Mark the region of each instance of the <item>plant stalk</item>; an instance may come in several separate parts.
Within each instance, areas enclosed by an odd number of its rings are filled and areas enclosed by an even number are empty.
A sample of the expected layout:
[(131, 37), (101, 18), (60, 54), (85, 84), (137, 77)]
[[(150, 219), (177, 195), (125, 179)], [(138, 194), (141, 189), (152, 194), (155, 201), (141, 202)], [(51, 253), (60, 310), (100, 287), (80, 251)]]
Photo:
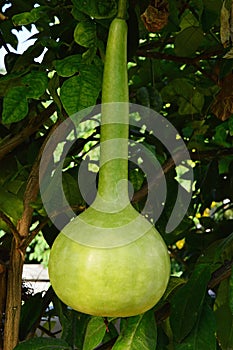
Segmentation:
[[(121, 18), (115, 18), (110, 25), (106, 54), (103, 80), (102, 97), (101, 122), (100, 157), (100, 166), (98, 190), (98, 194), (107, 201), (112, 202), (121, 201), (124, 199), (128, 202), (128, 182), (123, 180), (128, 180), (128, 138), (129, 122), (128, 85), (127, 62), (127, 25), (125, 20)], [(126, 10), (126, 1), (121, 0), (119, 4), (119, 9), (118, 14), (122, 15)]]
[(127, 1), (125, 0), (119, 0), (118, 3), (118, 7), (117, 18), (124, 19), (124, 20), (126, 19), (127, 9)]

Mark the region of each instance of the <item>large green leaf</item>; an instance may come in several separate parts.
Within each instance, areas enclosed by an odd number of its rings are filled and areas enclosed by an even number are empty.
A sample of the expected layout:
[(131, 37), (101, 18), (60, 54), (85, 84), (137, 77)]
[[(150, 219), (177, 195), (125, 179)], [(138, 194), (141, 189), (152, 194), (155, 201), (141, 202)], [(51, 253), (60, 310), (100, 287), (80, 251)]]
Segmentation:
[(172, 309), (170, 320), (171, 325), (174, 335), (175, 339), (179, 342), (183, 340), (190, 332), (196, 323), (199, 317), (202, 310), (202, 306), (203, 302), (206, 292), (207, 285), (211, 275), (211, 269), (209, 265), (205, 264), (199, 264), (195, 269), (192, 275), (186, 284), (178, 290), (172, 299), (171, 303)]
[(83, 348), (82, 350), (92, 350), (97, 346), (100, 344), (104, 337), (106, 330), (106, 326), (102, 317), (92, 317), (88, 323), (86, 330), (84, 341)]
[(163, 296), (163, 299), (167, 300), (165, 299), (171, 298), (171, 297), (177, 289), (178, 288), (185, 284), (186, 282), (183, 278), (179, 277), (171, 276), (169, 280), (168, 285), (165, 292)]
[(127, 320), (124, 320), (122, 328), (121, 333), (112, 349), (113, 350), (153, 350), (156, 348), (157, 340), (157, 331), (155, 321), (154, 314), (152, 310), (140, 315), (128, 318)]
[(217, 296), (214, 307), (215, 311), (215, 315), (217, 324), (217, 338), (221, 346), (221, 350), (231, 350), (233, 347), (233, 315), (231, 311), (230, 304), (230, 295), (231, 297), (229, 279), (222, 281), (218, 289)]
[(193, 91), (192, 95), (189, 101), (182, 99), (180, 104), (179, 107), (179, 114), (184, 115), (201, 112), (202, 108), (204, 104), (204, 97), (201, 93), (197, 91)]
[(180, 27), (182, 31), (187, 28), (191, 26), (195, 26), (194, 27), (199, 25), (199, 21), (198, 20), (191, 11), (187, 10), (186, 10), (182, 16), (181, 22), (180, 23)]
[(12, 88), (16, 86), (20, 85), (21, 80), (21, 76), (26, 73), (23, 71), (21, 72), (16, 72), (2, 76), (0, 79), (0, 96), (5, 96), (8, 91)]
[(26, 25), (37, 22), (40, 18), (44, 16), (49, 7), (45, 6), (39, 6), (29, 11), (31, 12), (25, 12), (14, 15), (12, 19), (14, 24), (19, 26), (22, 25)]
[(68, 307), (59, 300), (56, 296), (53, 300), (54, 310), (58, 316), (62, 326), (62, 332), (61, 337), (66, 343), (70, 345), (72, 349), (82, 349), (83, 343), (84, 338), (87, 325), (91, 316), (83, 313), (80, 313)]
[(189, 335), (185, 339), (182, 343), (175, 346), (175, 350), (215, 350), (216, 348), (216, 336), (215, 338), (216, 324), (214, 314), (212, 310), (207, 303), (205, 304), (202, 311), (197, 320), (193, 329)]
[(47, 87), (48, 83), (48, 78), (46, 72), (40, 71), (35, 71), (36, 70), (33, 71), (22, 78), (22, 82), (27, 88), (27, 98), (32, 98), (37, 99), (43, 95)]
[(27, 93), (27, 87), (25, 86), (16, 86), (18, 87), (14, 87), (10, 90), (8, 92), (4, 98), (3, 103), (3, 107), (2, 120), (3, 124), (14, 123), (12, 122), (17, 122), (25, 118), (28, 112)]
[(215, 313), (217, 324), (217, 337), (221, 345), (221, 349), (224, 350), (229, 350), (233, 349), (233, 316), (231, 313), (229, 306), (226, 304), (224, 304), (215, 311)]
[(161, 94), (164, 101), (169, 103), (173, 102), (177, 104), (179, 108), (179, 114), (182, 115), (190, 114), (201, 113), (205, 101), (203, 95), (192, 85), (188, 79), (182, 78), (178, 78), (173, 80), (166, 86), (162, 89)]
[(65, 341), (61, 339), (45, 338), (33, 338), (22, 342), (13, 349), (15, 350), (71, 350), (71, 348)]
[(91, 65), (86, 65), (80, 69), (79, 75), (74, 76), (65, 81), (62, 85), (60, 95), (62, 103), (65, 109), (69, 115), (75, 114), (79, 111), (88, 107), (96, 104), (96, 100), (100, 92), (101, 88), (101, 83), (102, 73), (99, 68), (93, 64)]
[(68, 56), (61, 60), (57, 60), (53, 62), (58, 75), (64, 77), (69, 77), (75, 74), (80, 68), (82, 57), (81, 53), (76, 55)]
[(78, 10), (90, 16), (91, 17), (98, 19), (106, 18), (110, 18), (114, 16), (116, 14), (117, 10), (117, 2), (114, 0), (72, 0), (73, 3)]
[(76, 27), (74, 33), (74, 38), (75, 42), (84, 47), (86, 47), (88, 48), (96, 45), (97, 43), (96, 28), (96, 24), (92, 21), (82, 21), (84, 22), (79, 22)]
[[(38, 71), (35, 70), (29, 73), (19, 80), (19, 74), (12, 74), (13, 80), (2, 79), (3, 84), (3, 88), (9, 89), (6, 94), (4, 98), (3, 106), (2, 123), (6, 124), (20, 121), (26, 117), (28, 112), (28, 104), (27, 99), (30, 98), (39, 99), (44, 93), (47, 87), (48, 83), (48, 78), (46, 72)], [(19, 86), (13, 86), (10, 90), (11, 83), (20, 84)]]
[(202, 29), (199, 27), (191, 26), (186, 28), (176, 35), (175, 40), (175, 51), (178, 56), (190, 56), (194, 54), (198, 48), (204, 36)]

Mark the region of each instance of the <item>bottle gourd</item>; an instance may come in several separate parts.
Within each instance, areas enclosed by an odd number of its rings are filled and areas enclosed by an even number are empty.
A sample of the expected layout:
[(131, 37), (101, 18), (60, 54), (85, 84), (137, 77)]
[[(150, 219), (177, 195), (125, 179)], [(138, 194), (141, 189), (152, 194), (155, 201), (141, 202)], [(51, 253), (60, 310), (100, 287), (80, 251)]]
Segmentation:
[(49, 274), (52, 286), (60, 299), (75, 310), (92, 315), (110, 317), (126, 317), (143, 313), (155, 305), (161, 298), (166, 288), (170, 273), (170, 261), (166, 245), (158, 232), (145, 218), (134, 209), (130, 203), (128, 192), (128, 132), (129, 116), (128, 93), (127, 60), (127, 25), (125, 19), (126, 0), (119, 0), (118, 13), (111, 23), (108, 37), (104, 70), (102, 94), (101, 118), (100, 165), (98, 189), (96, 199), (92, 205), (67, 225), (57, 237), (51, 250), (49, 265)]

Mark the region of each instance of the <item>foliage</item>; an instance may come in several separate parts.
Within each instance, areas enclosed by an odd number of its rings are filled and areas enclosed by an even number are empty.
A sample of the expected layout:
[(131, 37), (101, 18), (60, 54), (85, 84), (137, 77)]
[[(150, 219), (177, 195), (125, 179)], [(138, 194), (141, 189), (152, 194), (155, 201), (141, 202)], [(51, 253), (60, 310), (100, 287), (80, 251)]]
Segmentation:
[(49, 252), (50, 251), (49, 246), (45, 240), (42, 234), (42, 232), (39, 232), (35, 237), (29, 246), (27, 247), (26, 252), (26, 259), (25, 263), (32, 261), (36, 262), (40, 262), (43, 266), (47, 267), (48, 266)]
[[(173, 124), (185, 142), (190, 154), (194, 176), (192, 200), (186, 215), (178, 227), (166, 235), (165, 229), (176, 199), (178, 181), (184, 184), (188, 173), (171, 165), (171, 157), (168, 151), (150, 132), (146, 125), (143, 132), (131, 125), (130, 137), (133, 141), (142, 143), (159, 160), (165, 173), (168, 192), (163, 212), (155, 225), (167, 243), (173, 266), (172, 275), (167, 291), (159, 304), (145, 314), (126, 319), (104, 319), (82, 314), (68, 308), (50, 290), (43, 295), (27, 297), (21, 310), (20, 343), (16, 349), (129, 349), (181, 350), (185, 349), (210, 350), (218, 349), (227, 350), (233, 348), (233, 284), (232, 280), (233, 238), (233, 106), (232, 84), (233, 80), (232, 25), (230, 18), (232, 1), (212, 0), (169, 0), (157, 1), (152, 5), (150, 1), (129, 0), (128, 15), (129, 36), (128, 55), (130, 102), (137, 103), (157, 111)], [(13, 238), (20, 243), (21, 254), (25, 253), (27, 247), (37, 234), (42, 235), (50, 247), (59, 232), (48, 219), (38, 191), (38, 159), (47, 137), (67, 117), (101, 101), (101, 84), (108, 28), (116, 12), (117, 1), (93, 0), (83, 1), (67, 0), (1, 1), (0, 26), (0, 45), (7, 50), (5, 57), (5, 72), (0, 75), (0, 228), (6, 233), (0, 236), (0, 267), (6, 269), (13, 264), (13, 255), (9, 259)], [(99, 126), (89, 121), (81, 129), (64, 162), (63, 188), (69, 202), (77, 214), (84, 210), (87, 205), (77, 186), (77, 175), (81, 161), (90, 157), (91, 169), (98, 169), (95, 150), (92, 158), (87, 154), (99, 141)], [(142, 211), (146, 195), (146, 178), (138, 167), (129, 163), (130, 172), (129, 176), (135, 191), (135, 207)], [(62, 327), (61, 339), (55, 339), (51, 331), (45, 331), (49, 338), (31, 338), (43, 316), (49, 318), (59, 316)], [(23, 54), (15, 53), (18, 44), (16, 34), (25, 27), (30, 31), (34, 24), (38, 32), (31, 37), (35, 42)], [(6, 300), (3, 292), (0, 298), (0, 328), (3, 327), (3, 311)], [(23, 241), (18, 235), (27, 216), (29, 228)], [(38, 235), (33, 257), (39, 248), (40, 240)], [(86, 188), (97, 179), (88, 178)], [(153, 203), (151, 210), (156, 210), (157, 203)]]

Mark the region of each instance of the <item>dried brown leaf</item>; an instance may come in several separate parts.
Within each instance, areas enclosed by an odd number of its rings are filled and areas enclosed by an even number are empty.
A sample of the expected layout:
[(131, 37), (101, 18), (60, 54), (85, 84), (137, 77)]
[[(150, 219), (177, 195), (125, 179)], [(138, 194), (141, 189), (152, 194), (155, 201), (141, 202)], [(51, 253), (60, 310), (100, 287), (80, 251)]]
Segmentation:
[(233, 75), (232, 73), (228, 75), (221, 81), (221, 87), (222, 87), (220, 91), (216, 96), (211, 108), (212, 111), (215, 116), (219, 119), (223, 121), (227, 120), (233, 113), (233, 88), (232, 90), (233, 84)]
[(142, 22), (143, 20), (144, 25), (149, 32), (156, 32), (160, 30), (166, 26), (168, 22), (169, 12), (168, 2), (165, 0), (155, 0), (155, 4), (153, 5), (149, 5), (145, 11), (141, 16)]
[(224, 47), (226, 47), (229, 45), (230, 41), (230, 11), (227, 9), (226, 4), (226, 0), (224, 0), (221, 10), (220, 19), (221, 26), (220, 27), (220, 35), (221, 41)]

